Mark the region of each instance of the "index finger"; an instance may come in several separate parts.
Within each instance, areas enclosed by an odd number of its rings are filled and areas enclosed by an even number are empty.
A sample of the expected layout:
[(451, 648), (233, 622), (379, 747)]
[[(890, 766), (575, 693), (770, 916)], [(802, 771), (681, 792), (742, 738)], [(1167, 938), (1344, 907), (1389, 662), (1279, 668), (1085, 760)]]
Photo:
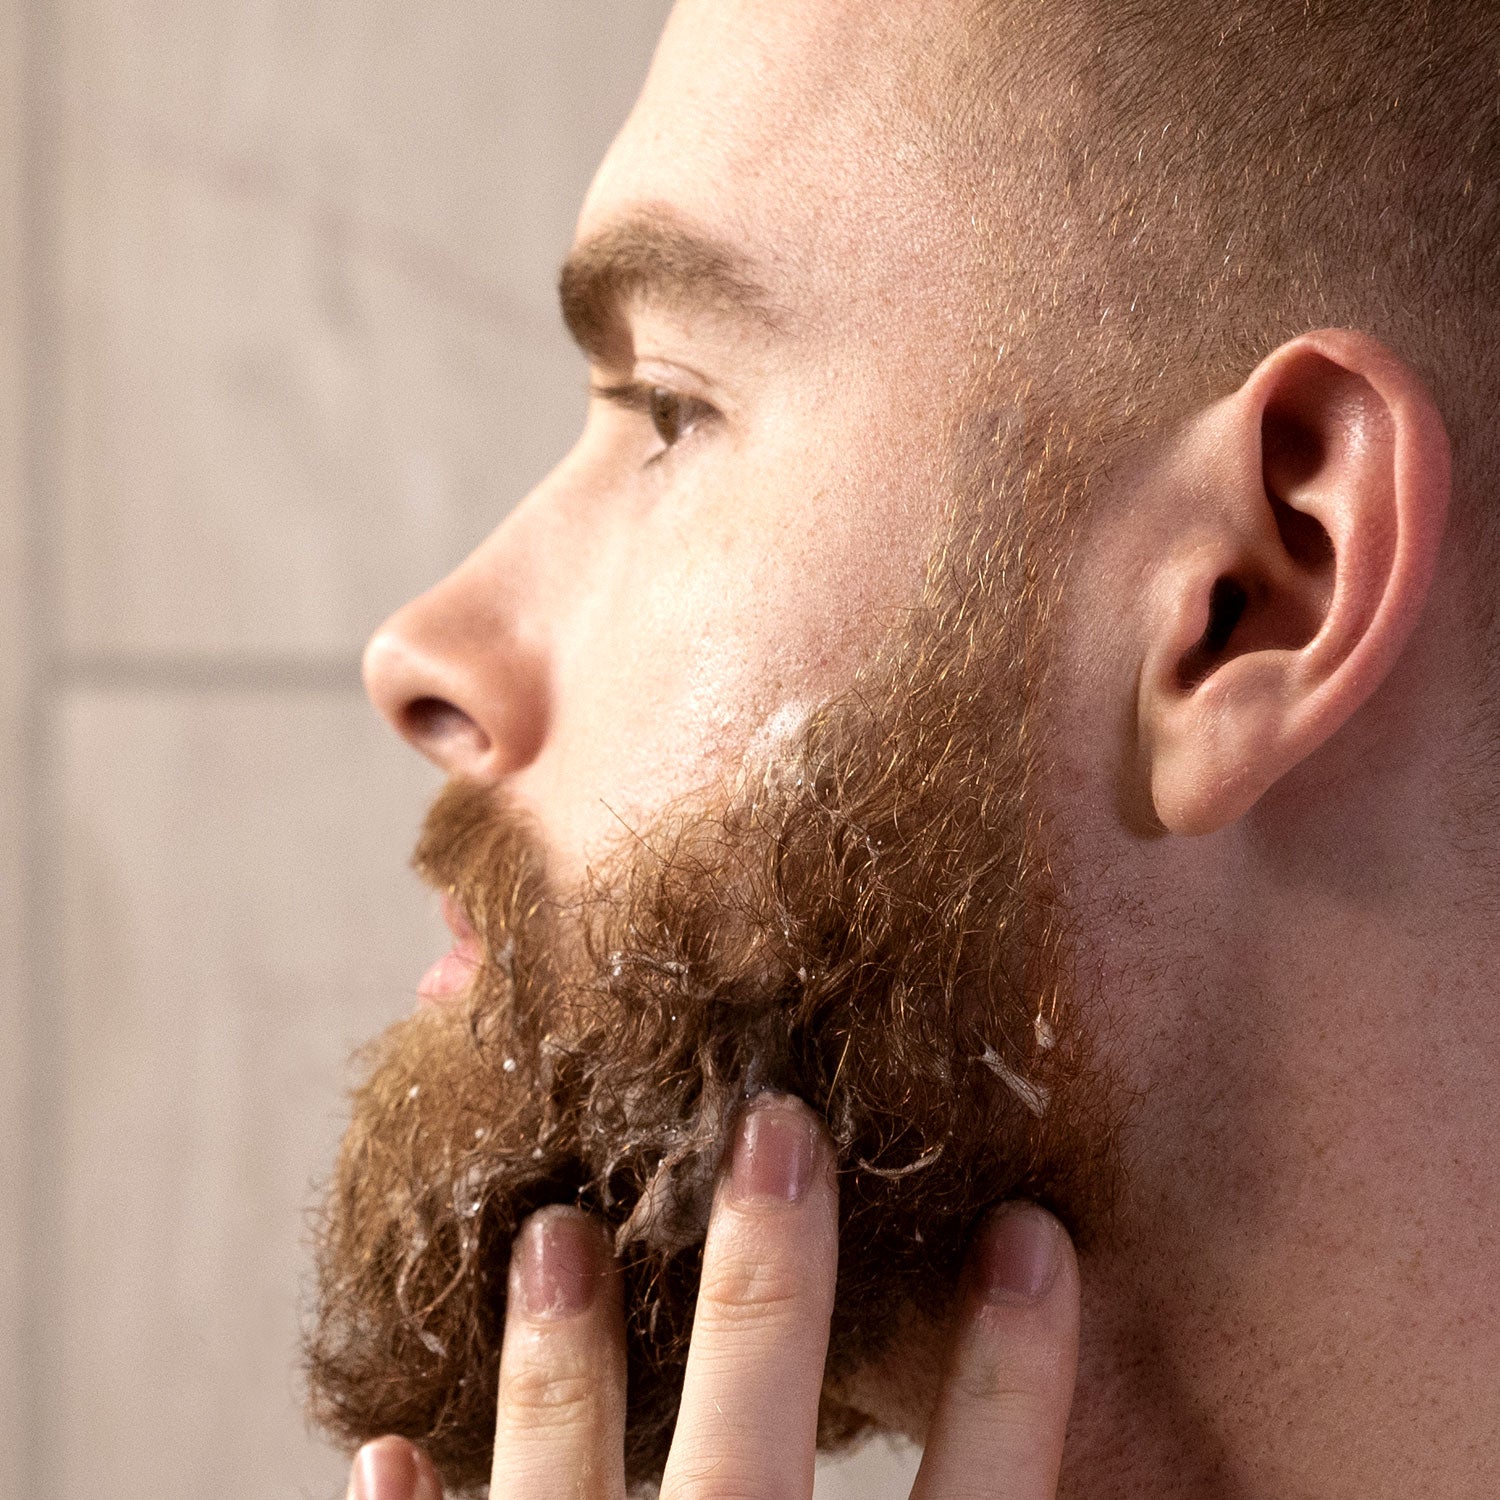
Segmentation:
[(970, 1257), (950, 1359), (912, 1495), (913, 1500), (952, 1500), (983, 1496), (996, 1500), (1054, 1500), (1076, 1371), (1079, 1316), (1079, 1277), (1072, 1245), (1060, 1222), (1034, 1204), (1018, 1203), (1002, 1207), (981, 1230)]

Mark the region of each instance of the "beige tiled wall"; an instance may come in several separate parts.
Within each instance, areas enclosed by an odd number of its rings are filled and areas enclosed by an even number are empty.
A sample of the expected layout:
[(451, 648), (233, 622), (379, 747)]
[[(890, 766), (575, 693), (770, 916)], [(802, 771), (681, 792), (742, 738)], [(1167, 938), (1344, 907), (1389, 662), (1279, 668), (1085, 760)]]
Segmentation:
[[(403, 862), (435, 776), (381, 728), (359, 694), (355, 662), (364, 637), (389, 609), (453, 564), (565, 448), (581, 413), (583, 376), (551, 308), (553, 274), (588, 176), (642, 79), (666, 0), (437, 0), (418, 6), (385, 0), (23, 0), (0, 12), (0, 777), (0, 1133), (0, 1492), (17, 1500), (242, 1500), (343, 1494), (343, 1464), (302, 1428), (293, 1362), (304, 1205), (337, 1140), (344, 1062), (353, 1045), (405, 1010), (439, 929)], [(903, 1467), (880, 1455), (825, 1482), (827, 1496), (894, 1493)]]
[(0, 1497), (22, 1496), (24, 1455), (21, 1450), (26, 1328), (23, 1309), (31, 1227), (26, 1211), (30, 1187), (31, 1007), (24, 936), (27, 899), (29, 721), (29, 667), (26, 512), (21, 502), (25, 465), (23, 373), (25, 342), (23, 142), (26, 17), (14, 5), (0, 7), (0, 784), (9, 794), (0, 796)]

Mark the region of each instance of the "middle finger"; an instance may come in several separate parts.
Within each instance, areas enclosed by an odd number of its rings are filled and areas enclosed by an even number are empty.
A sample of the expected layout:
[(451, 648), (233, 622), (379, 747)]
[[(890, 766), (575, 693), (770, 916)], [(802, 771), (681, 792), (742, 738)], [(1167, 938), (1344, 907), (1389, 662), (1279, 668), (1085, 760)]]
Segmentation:
[(837, 1200), (831, 1150), (819, 1121), (805, 1105), (792, 1098), (764, 1096), (750, 1105), (739, 1124), (728, 1170), (721, 1181), (710, 1223), (679, 1418), (662, 1486), (663, 1500), (709, 1494), (811, 1495), (819, 1402), (834, 1293), (837, 1256)]

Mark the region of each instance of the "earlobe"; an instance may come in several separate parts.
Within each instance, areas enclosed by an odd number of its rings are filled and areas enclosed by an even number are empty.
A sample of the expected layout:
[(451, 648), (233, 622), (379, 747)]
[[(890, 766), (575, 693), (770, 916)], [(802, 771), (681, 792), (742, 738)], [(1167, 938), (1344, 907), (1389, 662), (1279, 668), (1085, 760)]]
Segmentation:
[(1172, 470), (1192, 481), (1168, 488), (1167, 502), (1180, 508), (1169, 552), (1158, 560), (1137, 708), (1143, 770), (1155, 818), (1170, 832), (1211, 833), (1237, 820), (1292, 767), (1315, 751), (1365, 703), (1398, 658), (1429, 594), (1444, 527), (1449, 485), (1449, 441), (1421, 377), (1377, 341), (1354, 332), (1332, 330), (1302, 336), (1269, 355), (1237, 392), (1207, 411), (1187, 430)]

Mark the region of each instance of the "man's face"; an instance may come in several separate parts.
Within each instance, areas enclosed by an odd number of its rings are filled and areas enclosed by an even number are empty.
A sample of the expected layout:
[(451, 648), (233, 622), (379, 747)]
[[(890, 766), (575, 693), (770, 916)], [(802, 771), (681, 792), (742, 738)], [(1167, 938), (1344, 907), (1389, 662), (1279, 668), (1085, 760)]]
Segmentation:
[[(948, 272), (958, 259), (935, 171), (907, 114), (923, 100), (922, 40), (905, 34), (924, 8), (817, 5), (687, 2), (674, 13), (642, 98), (600, 171), (579, 219), (580, 249), (621, 237), (645, 265), (644, 284), (594, 330), (591, 366), (595, 386), (659, 388), (657, 416), (596, 396), (578, 446), (458, 571), (392, 619), (371, 644), (367, 670), (374, 699), (402, 731), (449, 772), (504, 784), (513, 804), (535, 820), (558, 878), (574, 875), (667, 803), (733, 779), (742, 761), (804, 709), (841, 688), (917, 596), (944, 502), (942, 428), (962, 395), (973, 319)], [(708, 239), (761, 294), (756, 309), (673, 274), (673, 256), (627, 242), (645, 224)], [(656, 427), (682, 434), (668, 451)]]
[(607, 1219), (627, 1273), (631, 1474), (658, 1473), (675, 1412), (712, 1177), (738, 1108), (761, 1087), (797, 1093), (826, 1118), (841, 1172), (840, 1289), (831, 1330), (824, 1435), (837, 1438), (864, 1416), (858, 1382), (909, 1321), (941, 1319), (969, 1230), (983, 1209), (1018, 1191), (1048, 1200), (1087, 1238), (1103, 1227), (1113, 1189), (1114, 1096), (1065, 997), (1065, 968), (1034, 791), (1049, 593), (1038, 581), (1061, 474), (1035, 461), (1019, 408), (974, 377), (975, 316), (958, 314), (961, 253), (919, 122), (926, 40), (836, 7), (691, 4), (676, 12), (644, 96), (591, 190), (562, 290), (600, 388), (577, 449), (455, 575), (394, 618), (370, 648), (371, 691), (395, 724), (455, 777), (429, 822), (418, 865), (474, 929), (419, 1013), (374, 1049), (324, 1219), (319, 1319), (308, 1350), (319, 1417), (348, 1438), (395, 1430), (423, 1441), (457, 1484), (486, 1473), (507, 1248), (522, 1215), (569, 1198)]

